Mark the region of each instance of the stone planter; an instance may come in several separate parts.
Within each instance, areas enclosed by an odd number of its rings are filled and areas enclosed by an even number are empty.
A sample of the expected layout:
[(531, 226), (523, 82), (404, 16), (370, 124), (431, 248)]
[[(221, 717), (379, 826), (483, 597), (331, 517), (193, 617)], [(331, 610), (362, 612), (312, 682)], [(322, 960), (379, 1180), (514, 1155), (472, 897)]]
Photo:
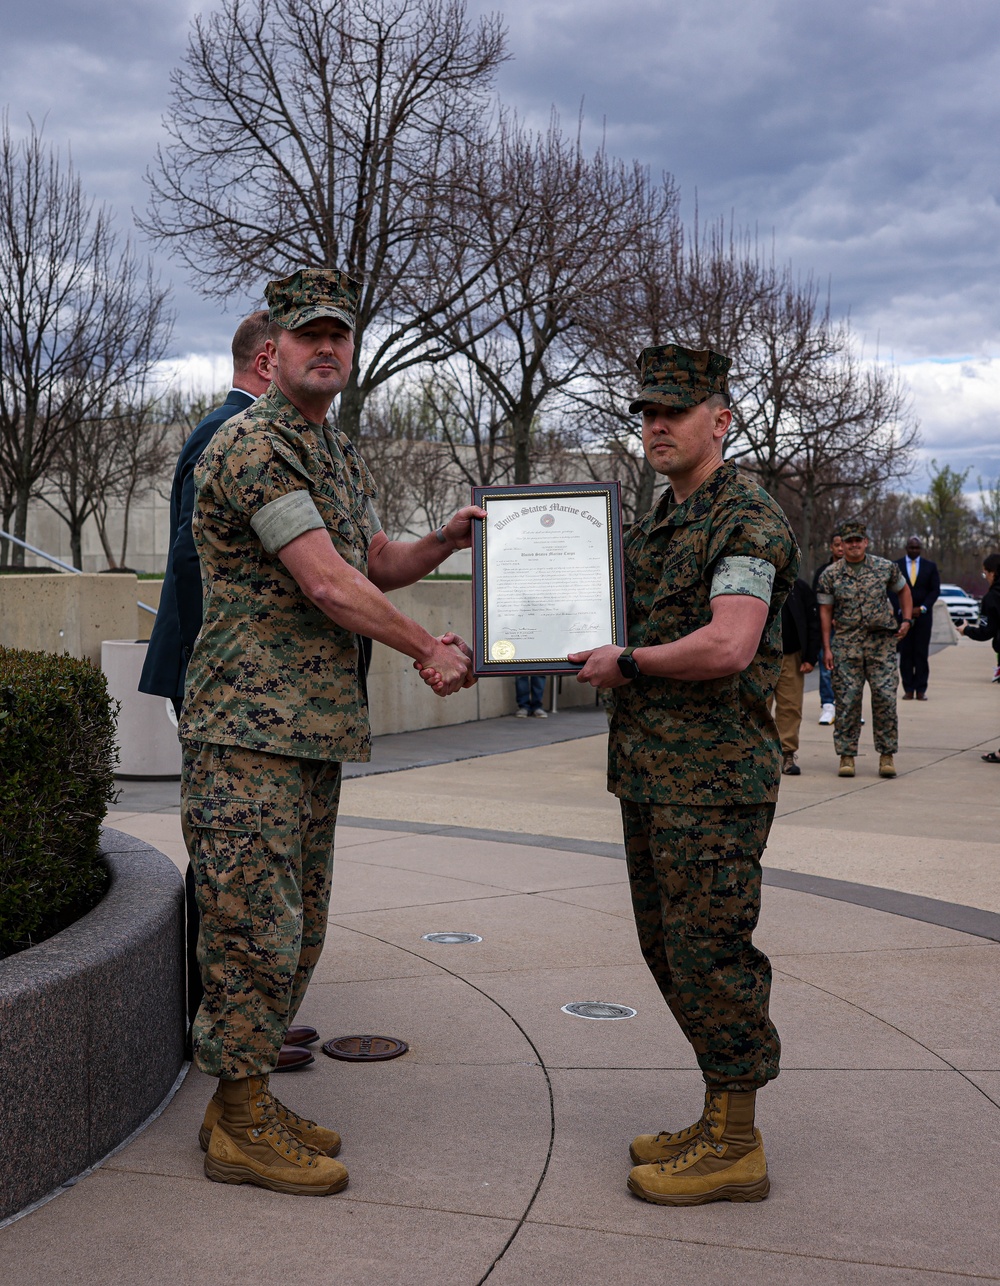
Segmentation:
[(132, 1133), (161, 1103), (175, 1081), (184, 1059), (184, 899), (182, 878), (171, 861), (149, 845), (106, 827), (102, 833), (102, 852), (111, 872), (111, 887), (101, 903), (79, 921), (43, 943), (0, 962), (0, 1219), (15, 1213), (98, 1161)]

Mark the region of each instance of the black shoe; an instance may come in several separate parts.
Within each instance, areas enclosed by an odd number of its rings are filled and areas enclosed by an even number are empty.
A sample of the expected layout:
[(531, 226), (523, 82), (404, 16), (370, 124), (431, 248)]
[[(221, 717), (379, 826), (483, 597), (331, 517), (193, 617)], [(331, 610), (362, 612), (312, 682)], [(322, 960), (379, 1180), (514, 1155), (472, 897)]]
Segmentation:
[(785, 775), (801, 775), (801, 770), (795, 761), (795, 754), (792, 752), (783, 753), (783, 760), (781, 772)]

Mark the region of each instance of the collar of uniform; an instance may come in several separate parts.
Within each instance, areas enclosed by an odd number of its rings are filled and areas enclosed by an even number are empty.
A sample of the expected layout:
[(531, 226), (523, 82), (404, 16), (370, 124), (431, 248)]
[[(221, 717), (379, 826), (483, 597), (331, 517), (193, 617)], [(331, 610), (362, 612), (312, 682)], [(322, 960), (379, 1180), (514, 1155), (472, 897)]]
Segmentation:
[(666, 515), (666, 511), (673, 496), (672, 490), (668, 487), (654, 511), (654, 522), (649, 530), (655, 530), (661, 527), (675, 527), (695, 523), (703, 519), (711, 510), (720, 492), (737, 474), (737, 466), (724, 460), (721, 465), (689, 496)]
[(323, 426), (306, 418), (273, 381), (258, 401), (268, 411), (286, 418), (295, 420), (322, 435)]

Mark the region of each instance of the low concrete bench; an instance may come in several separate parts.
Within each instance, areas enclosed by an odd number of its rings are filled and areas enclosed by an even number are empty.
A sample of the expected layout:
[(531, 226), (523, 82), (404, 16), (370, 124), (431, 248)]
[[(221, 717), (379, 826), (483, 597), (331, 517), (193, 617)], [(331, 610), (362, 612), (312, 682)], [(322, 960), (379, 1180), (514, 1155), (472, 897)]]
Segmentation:
[(182, 879), (173, 863), (149, 844), (104, 827), (101, 848), (111, 873), (111, 885), (104, 899), (81, 920), (39, 945), (0, 962), (0, 1219), (17, 1212), (98, 1161), (131, 1134), (162, 1102), (178, 1075), (184, 1059), (184, 900)]

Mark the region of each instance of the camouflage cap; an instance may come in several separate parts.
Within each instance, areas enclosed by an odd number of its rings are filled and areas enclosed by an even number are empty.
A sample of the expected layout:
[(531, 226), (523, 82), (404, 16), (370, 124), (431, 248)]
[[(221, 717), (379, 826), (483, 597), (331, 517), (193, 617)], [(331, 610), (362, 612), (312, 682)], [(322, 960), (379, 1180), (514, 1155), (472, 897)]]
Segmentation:
[(690, 350), (675, 343), (644, 348), (636, 360), (640, 375), (640, 392), (629, 408), (630, 413), (637, 413), (648, 402), (676, 408), (689, 408), (700, 404), (715, 394), (729, 394), (727, 376), (733, 360), (711, 350)]
[(863, 538), (867, 539), (868, 534), (865, 523), (858, 519), (854, 519), (843, 523), (840, 529), (841, 535), (844, 540), (852, 538)]
[(264, 292), (269, 306), (269, 320), (288, 330), (296, 329), (317, 318), (326, 317), (337, 319), (354, 331), (361, 288), (359, 283), (342, 272), (330, 269), (301, 269), (282, 279), (269, 282)]

